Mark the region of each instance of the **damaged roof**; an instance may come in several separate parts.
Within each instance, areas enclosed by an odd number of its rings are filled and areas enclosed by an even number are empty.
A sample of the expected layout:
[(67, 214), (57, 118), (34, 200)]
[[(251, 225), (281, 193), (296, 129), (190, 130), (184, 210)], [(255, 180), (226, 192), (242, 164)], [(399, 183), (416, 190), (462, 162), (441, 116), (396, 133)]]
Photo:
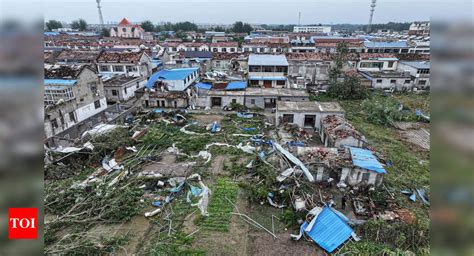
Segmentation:
[(344, 111), (342, 107), (336, 102), (319, 102), (311, 101), (307, 102), (303, 101), (299, 102), (295, 102), (277, 101), (277, 106), (276, 104), (277, 111), (286, 112), (338, 112), (343, 113)]
[(321, 121), (322, 124), (329, 137), (333, 139), (340, 138), (345, 138), (349, 136), (360, 139), (365, 140), (365, 137), (359, 132), (343, 117), (336, 115), (329, 115), (324, 118)]
[(77, 78), (84, 68), (87, 68), (94, 72), (95, 72), (95, 69), (88, 65), (51, 65), (47, 64), (45, 65), (44, 66), (44, 75), (45, 79), (73, 79)]
[(378, 173), (386, 173), (386, 171), (381, 164), (370, 150), (359, 148), (354, 147), (350, 147), (349, 146), (352, 159), (354, 165), (368, 170), (374, 171)]
[(138, 63), (144, 53), (144, 52), (141, 51), (137, 52), (123, 52), (107, 51), (103, 51), (99, 56), (97, 61), (100, 63)]

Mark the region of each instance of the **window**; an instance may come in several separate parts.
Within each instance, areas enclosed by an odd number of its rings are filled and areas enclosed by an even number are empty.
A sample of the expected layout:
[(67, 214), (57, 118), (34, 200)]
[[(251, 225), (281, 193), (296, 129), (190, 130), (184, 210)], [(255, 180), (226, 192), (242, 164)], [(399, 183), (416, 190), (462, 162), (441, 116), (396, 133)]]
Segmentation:
[(137, 67), (136, 66), (128, 65), (126, 67), (127, 72), (136, 72), (137, 71)]
[(366, 172), (367, 173), (363, 173), (362, 176), (362, 180), (360, 181), (364, 182), (368, 182), (370, 177), (370, 173)]
[(393, 67), (394, 63), (393, 61), (389, 61), (388, 63), (388, 67), (391, 68)]
[(284, 86), (286, 83), (286, 81), (284, 80), (277, 80), (276, 83), (278, 85)]
[(218, 48), (213, 48), (212, 52), (213, 51), (214, 52), (218, 52)]
[(283, 114), (282, 121), (282, 122), (287, 123), (293, 123), (294, 121), (294, 115), (292, 114)]
[(406, 84), (408, 84), (412, 81), (410, 80), (405, 80), (404, 83)]
[(236, 99), (232, 99), (232, 103), (235, 103), (233, 104), (237, 103), (237, 100)]
[(95, 109), (99, 109), (101, 106), (100, 100), (98, 100), (94, 102), (94, 105)]
[(251, 104), (255, 104), (255, 99), (251, 99), (250, 102)]
[(249, 68), (249, 72), (261, 72), (261, 67), (259, 66), (250, 66)]
[(69, 115), (69, 117), (70, 121), (75, 123), (76, 121), (74, 112), (70, 112)]
[(112, 96), (117, 96), (118, 95), (118, 91), (113, 89), (112, 91), (111, 89)]
[(227, 52), (227, 48), (222, 48), (222, 52)]
[(100, 71), (103, 72), (109, 72), (110, 70), (110, 69), (108, 65), (101, 65), (100, 67)]
[(235, 48), (230, 48), (230, 52), (235, 52)]
[(126, 86), (124, 89), (124, 93), (127, 94), (128, 88)]
[(391, 85), (392, 84), (395, 84), (397, 82), (395, 81), (397, 80), (394, 79), (390, 80)]
[(277, 66), (276, 68), (276, 72), (281, 72), (286, 73), (287, 71), (287, 67), (283, 66)]
[(250, 83), (250, 85), (259, 85), (259, 80), (251, 80)]
[(58, 128), (58, 124), (56, 119), (52, 119), (54, 120), (51, 120), (51, 124), (54, 129)]
[(97, 82), (89, 82), (88, 85), (89, 88), (94, 94), (97, 93), (98, 89), (97, 88)]
[(382, 79), (378, 79), (377, 78), (376, 83), (382, 83)]
[(420, 85), (426, 85), (426, 80), (421, 80), (417, 83)]
[(264, 66), (263, 68), (263, 72), (273, 72), (274, 70), (272, 66)]
[(126, 32), (126, 28), (122, 28), (122, 31), (125, 32)]
[(383, 62), (361, 62), (360, 64), (360, 68), (377, 68), (381, 69), (383, 66)]
[(123, 72), (124, 71), (124, 67), (122, 66), (113, 66), (113, 71), (116, 72)]

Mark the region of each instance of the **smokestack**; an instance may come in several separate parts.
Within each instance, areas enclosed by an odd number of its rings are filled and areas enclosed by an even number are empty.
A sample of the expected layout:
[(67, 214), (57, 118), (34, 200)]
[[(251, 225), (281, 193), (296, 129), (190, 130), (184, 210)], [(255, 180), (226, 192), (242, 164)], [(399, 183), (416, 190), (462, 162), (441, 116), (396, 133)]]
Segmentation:
[(372, 4), (370, 5), (371, 9), (370, 10), (370, 14), (369, 23), (367, 29), (367, 33), (370, 33), (371, 32), (371, 28), (372, 24), (373, 16), (376, 5), (376, 0), (371, 0)]

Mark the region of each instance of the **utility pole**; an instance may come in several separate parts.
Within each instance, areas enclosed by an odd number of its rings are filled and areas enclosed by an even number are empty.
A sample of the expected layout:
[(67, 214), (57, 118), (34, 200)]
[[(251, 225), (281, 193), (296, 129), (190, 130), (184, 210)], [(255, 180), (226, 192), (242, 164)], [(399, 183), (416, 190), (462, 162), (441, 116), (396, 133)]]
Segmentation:
[(298, 25), (301, 26), (301, 12), (299, 12), (299, 16)]

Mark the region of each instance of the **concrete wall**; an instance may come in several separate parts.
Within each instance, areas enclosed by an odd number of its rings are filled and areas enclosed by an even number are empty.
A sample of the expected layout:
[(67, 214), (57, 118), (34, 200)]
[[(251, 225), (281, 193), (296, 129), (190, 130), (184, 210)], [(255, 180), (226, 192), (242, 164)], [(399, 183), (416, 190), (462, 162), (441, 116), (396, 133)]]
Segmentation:
[[(343, 168), (341, 175), (341, 178), (340, 182), (343, 182), (351, 186), (356, 186), (371, 185), (378, 186), (382, 184), (384, 174), (380, 174), (373, 171), (367, 170), (356, 167), (354, 168)], [(367, 181), (363, 181), (363, 179), (364, 175), (368, 175), (368, 179)]]

